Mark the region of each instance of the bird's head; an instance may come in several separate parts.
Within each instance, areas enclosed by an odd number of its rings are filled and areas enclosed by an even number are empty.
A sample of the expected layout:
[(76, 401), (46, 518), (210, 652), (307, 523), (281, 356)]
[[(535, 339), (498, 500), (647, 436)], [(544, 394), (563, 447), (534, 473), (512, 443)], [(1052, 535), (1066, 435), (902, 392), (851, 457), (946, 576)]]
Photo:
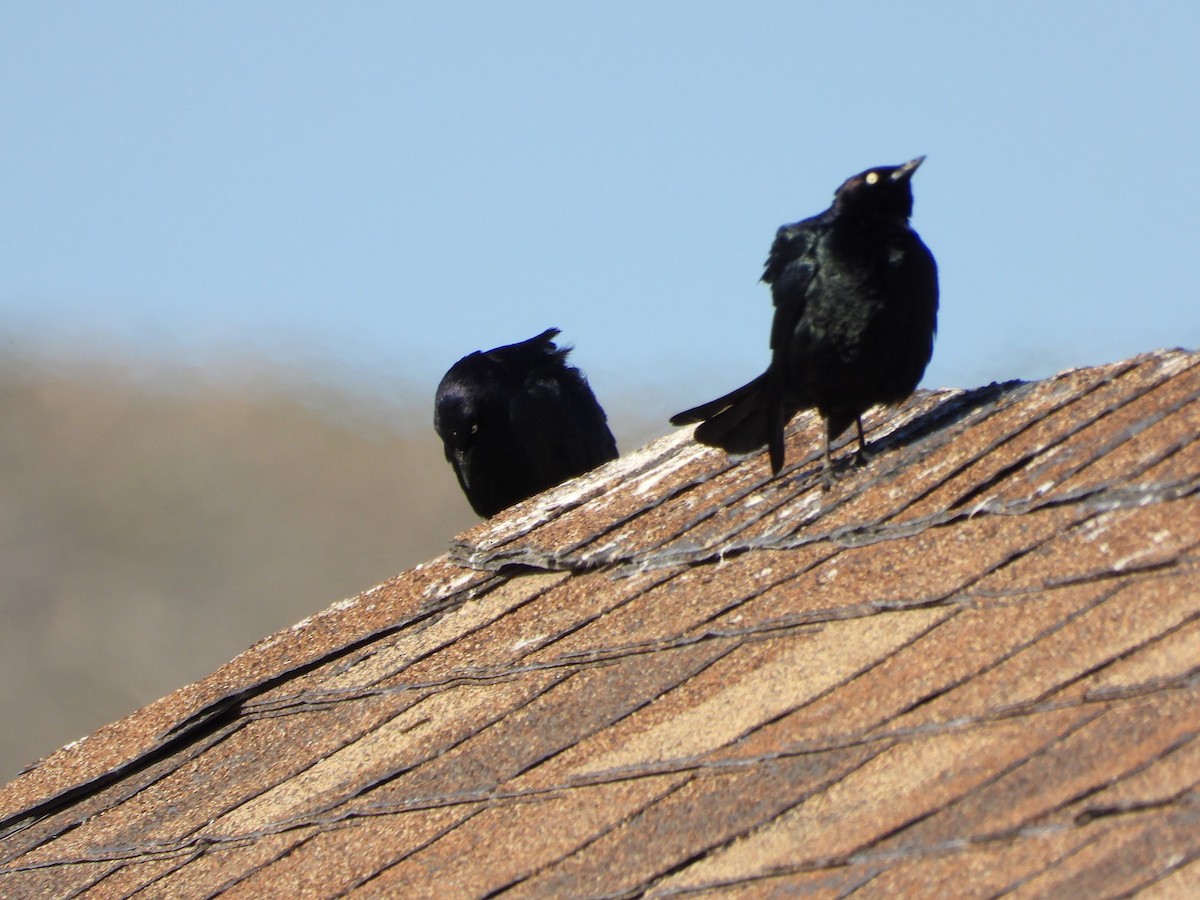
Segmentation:
[(443, 408), (435, 418), (435, 429), (442, 438), (448, 454), (451, 450), (458, 451), (468, 450), (479, 429), (479, 422), (467, 409), (460, 407)]
[(474, 400), (468, 391), (448, 375), (439, 389), (435, 403), (434, 426), (443, 443), (446, 459), (462, 473), (468, 472), (472, 449), (480, 430), (480, 418)]
[(835, 194), (834, 208), (837, 212), (854, 214), (896, 216), (907, 219), (912, 213), (913, 201), (911, 178), (926, 157), (921, 156), (901, 165), (877, 167), (866, 170), (848, 179), (840, 186)]

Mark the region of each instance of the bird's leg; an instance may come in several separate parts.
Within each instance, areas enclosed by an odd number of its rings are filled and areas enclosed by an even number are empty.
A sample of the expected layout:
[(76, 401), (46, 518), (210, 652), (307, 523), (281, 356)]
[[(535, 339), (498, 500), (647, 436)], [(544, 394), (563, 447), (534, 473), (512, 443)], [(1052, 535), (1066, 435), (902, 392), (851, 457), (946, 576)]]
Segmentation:
[(869, 462), (870, 458), (867, 453), (866, 448), (864, 432), (860, 415), (856, 419), (857, 431), (859, 446), (854, 458), (857, 466), (864, 466)]
[(833, 483), (830, 441), (828, 429), (826, 428), (823, 457), (822, 484), (823, 491), (827, 491), (831, 490)]

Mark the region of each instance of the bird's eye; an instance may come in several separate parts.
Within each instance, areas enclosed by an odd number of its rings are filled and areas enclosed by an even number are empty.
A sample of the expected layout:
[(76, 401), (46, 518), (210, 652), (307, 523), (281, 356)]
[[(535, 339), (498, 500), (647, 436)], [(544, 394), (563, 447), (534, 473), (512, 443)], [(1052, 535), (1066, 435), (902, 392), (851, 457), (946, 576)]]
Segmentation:
[(865, 177), (865, 182), (869, 185), (875, 185), (880, 179), (880, 175), (876, 172), (872, 171), (867, 173)]

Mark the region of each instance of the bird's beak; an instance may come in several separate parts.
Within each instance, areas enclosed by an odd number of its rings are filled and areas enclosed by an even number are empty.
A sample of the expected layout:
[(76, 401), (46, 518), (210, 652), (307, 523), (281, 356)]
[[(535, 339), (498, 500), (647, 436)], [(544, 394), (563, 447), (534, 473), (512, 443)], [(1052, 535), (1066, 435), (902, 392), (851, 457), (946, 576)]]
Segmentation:
[(891, 180), (899, 182), (910, 179), (917, 169), (926, 158), (923, 154), (896, 168), (891, 176)]
[(453, 453), (455, 465), (455, 469), (464, 490), (468, 489), (471, 485), (471, 481), (470, 477), (471, 469), (470, 465), (471, 455), (469, 449), (455, 449)]

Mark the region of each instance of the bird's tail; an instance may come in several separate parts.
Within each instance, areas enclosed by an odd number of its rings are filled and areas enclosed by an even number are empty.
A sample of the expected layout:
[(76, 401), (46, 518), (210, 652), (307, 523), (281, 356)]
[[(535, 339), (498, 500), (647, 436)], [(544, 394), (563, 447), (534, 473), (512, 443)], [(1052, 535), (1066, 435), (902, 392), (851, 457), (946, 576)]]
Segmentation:
[(771, 422), (767, 401), (767, 377), (765, 374), (726, 395), (673, 416), (669, 421), (674, 425), (699, 423), (694, 436), (699, 442), (737, 454), (753, 452), (769, 443)]
[(561, 330), (557, 328), (549, 328), (540, 334), (524, 341), (480, 352), (495, 364), (504, 366), (518, 372), (527, 372), (540, 365), (564, 360), (572, 348), (560, 347), (553, 342)]

